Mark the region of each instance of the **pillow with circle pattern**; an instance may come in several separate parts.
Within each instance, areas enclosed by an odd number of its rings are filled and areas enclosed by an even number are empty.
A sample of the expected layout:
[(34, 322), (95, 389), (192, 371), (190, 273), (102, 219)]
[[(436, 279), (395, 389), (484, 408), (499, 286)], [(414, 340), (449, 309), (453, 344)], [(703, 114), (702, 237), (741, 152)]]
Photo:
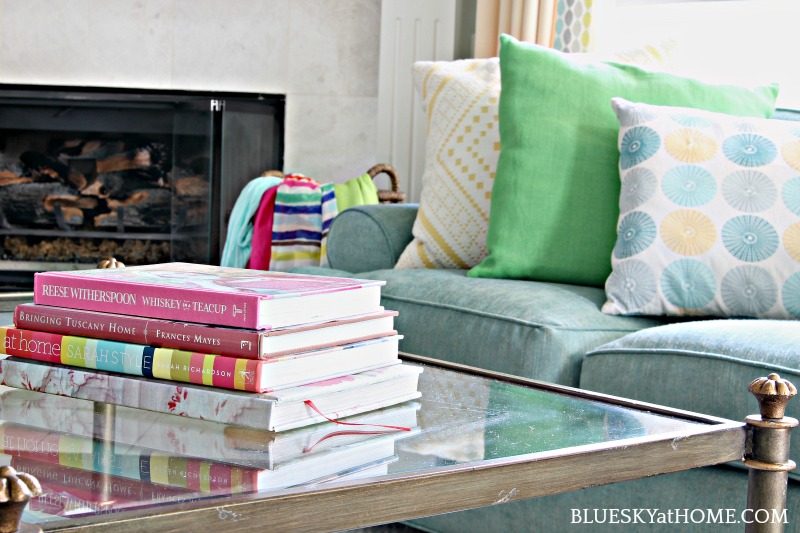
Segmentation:
[(800, 317), (800, 122), (741, 117), (686, 108), (655, 106), (615, 98), (611, 101), (620, 123), (618, 142), (621, 183), (620, 208), (616, 243), (612, 253), (612, 272), (605, 285), (607, 301), (601, 309), (608, 314), (683, 315), (712, 315), (787, 319)]

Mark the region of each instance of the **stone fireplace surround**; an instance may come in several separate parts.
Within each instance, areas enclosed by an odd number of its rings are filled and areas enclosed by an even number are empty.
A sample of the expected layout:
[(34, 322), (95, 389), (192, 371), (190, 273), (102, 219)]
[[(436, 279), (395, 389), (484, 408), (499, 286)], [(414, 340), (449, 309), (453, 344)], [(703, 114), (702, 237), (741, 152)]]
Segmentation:
[(358, 175), (379, 161), (376, 155), (381, 0), (131, 0), (75, 0), (67, 3), (44, 0), (0, 0), (0, 83), (58, 85), (281, 94), (286, 95), (285, 171), (303, 173), (324, 181), (341, 182)]
[(381, 0), (184, 0), (122, 0), (115, 2), (84, 0), (62, 3), (39, 0), (0, 0), (0, 84), (156, 89), (281, 94), (286, 96), (284, 171), (307, 174), (321, 181), (341, 182), (358, 175), (378, 162), (375, 134), (378, 124), (378, 84)]

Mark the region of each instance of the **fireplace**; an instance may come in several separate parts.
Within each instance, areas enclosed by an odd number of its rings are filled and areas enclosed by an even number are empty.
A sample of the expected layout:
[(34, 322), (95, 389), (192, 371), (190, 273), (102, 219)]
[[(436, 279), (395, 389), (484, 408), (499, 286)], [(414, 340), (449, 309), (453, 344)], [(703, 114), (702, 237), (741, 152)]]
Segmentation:
[(35, 271), (91, 268), (109, 255), (127, 264), (179, 261), (218, 264), (227, 229), (227, 219), (243, 185), (266, 170), (282, 168), (285, 97), (280, 95), (40, 86), (0, 85), (0, 290), (29, 289)]

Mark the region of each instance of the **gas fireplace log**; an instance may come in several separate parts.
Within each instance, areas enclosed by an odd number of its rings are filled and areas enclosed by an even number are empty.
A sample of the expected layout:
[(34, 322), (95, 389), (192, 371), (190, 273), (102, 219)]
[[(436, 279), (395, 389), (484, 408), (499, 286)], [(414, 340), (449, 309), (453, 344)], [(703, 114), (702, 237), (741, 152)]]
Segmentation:
[(39, 226), (52, 227), (57, 223), (51, 202), (49, 211), (45, 200), (49, 197), (74, 197), (74, 190), (58, 182), (38, 183), (33, 183), (21, 183), (8, 185), (0, 188), (0, 213), (3, 217), (0, 221), (6, 227), (35, 227)]
[(124, 171), (100, 174), (94, 182), (81, 190), (81, 194), (85, 196), (95, 196), (101, 198), (108, 198), (118, 200), (125, 200), (136, 191), (144, 189), (151, 189), (162, 188), (161, 185), (153, 183), (151, 178), (138, 171)]
[(15, 184), (20, 184), (29, 183), (33, 182), (33, 178), (29, 177), (14, 175), (5, 173), (0, 170), (0, 187)]
[(174, 188), (176, 196), (186, 196), (207, 197), (209, 192), (209, 184), (207, 179), (201, 176), (187, 176), (174, 179)]
[(96, 198), (77, 196), (79, 195), (50, 195), (44, 198), (44, 203), (45, 207), (48, 211), (52, 211), (56, 203), (60, 204), (64, 207), (76, 207), (80, 209), (93, 209), (97, 207), (98, 203)]
[(49, 181), (58, 180), (66, 183), (69, 172), (69, 167), (62, 162), (43, 153), (29, 150), (24, 152), (20, 156), (20, 160), (31, 172), (36, 181)]
[(179, 197), (173, 205), (173, 212), (172, 217), (173, 225), (182, 228), (186, 228), (192, 226), (199, 226), (206, 225), (209, 220), (209, 215), (208, 204), (205, 198), (199, 197)]
[(47, 152), (54, 153), (59, 160), (66, 161), (73, 158), (92, 159), (97, 161), (97, 173), (104, 173), (156, 166), (162, 167), (166, 172), (171, 165), (169, 150), (163, 143), (153, 142), (132, 148), (126, 147), (124, 142), (117, 141), (85, 140), (74, 139), (65, 141)]
[(78, 208), (72, 207), (63, 207), (58, 203), (53, 206), (54, 207), (53, 211), (57, 227), (63, 231), (67, 231), (71, 229), (70, 226), (79, 226), (83, 224), (84, 218), (84, 212)]
[(78, 189), (86, 186), (88, 181), (81, 173), (71, 169), (68, 165), (57, 159), (37, 151), (26, 151), (20, 155), (20, 161), (29, 169), (34, 181), (38, 182), (59, 181), (65, 184), (70, 185)]
[(121, 201), (109, 199), (108, 206), (112, 212), (98, 215), (94, 219), (95, 227), (104, 229), (113, 228), (155, 228), (162, 229), (170, 225), (172, 206), (172, 196), (171, 191), (164, 189), (148, 189), (133, 192), (127, 199)]
[(108, 173), (139, 168), (146, 168), (150, 166), (149, 153), (145, 152), (141, 152), (137, 150), (129, 152), (115, 155), (103, 160), (97, 162), (97, 170), (99, 174), (103, 174)]
[(75, 158), (98, 160), (103, 160), (121, 153), (126, 150), (125, 143), (121, 141), (75, 139), (61, 140), (59, 145), (54, 145), (47, 152), (53, 154), (60, 160), (64, 161)]
[(102, 174), (134, 169), (143, 169), (156, 167), (165, 173), (170, 169), (171, 165), (170, 157), (167, 147), (161, 143), (157, 143), (153, 142), (141, 147), (135, 148), (126, 152), (114, 155), (98, 161), (97, 164), (97, 170), (98, 174)]
[(10, 164), (0, 165), (0, 187), (14, 184), (29, 183), (33, 182), (33, 177), (26, 175), (26, 170), (22, 163), (14, 163)]
[(0, 180), (5, 180), (11, 183), (15, 179), (26, 178), (30, 181), (32, 179), (21, 162), (17, 162), (13, 163), (0, 165)]
[(78, 226), (82, 225), (84, 221), (84, 209), (93, 209), (97, 208), (98, 202), (96, 198), (87, 197), (83, 197), (75, 195), (51, 195), (44, 198), (44, 204), (45, 210), (53, 214), (57, 224), (61, 228), (61, 222), (71, 225)]

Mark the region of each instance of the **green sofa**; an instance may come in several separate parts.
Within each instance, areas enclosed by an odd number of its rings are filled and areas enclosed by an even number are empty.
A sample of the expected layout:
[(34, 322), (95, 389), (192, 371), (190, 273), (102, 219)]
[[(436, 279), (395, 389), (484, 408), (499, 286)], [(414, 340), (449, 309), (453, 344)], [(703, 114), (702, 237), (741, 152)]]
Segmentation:
[[(414, 204), (356, 206), (339, 214), (331, 226), (328, 241), (329, 268), (302, 268), (304, 272), (385, 280), (383, 306), (400, 312), (395, 326), (402, 335), (401, 350), (440, 359), (629, 398), (739, 420), (758, 411), (757, 402), (746, 390), (750, 380), (774, 372), (800, 385), (800, 325), (797, 321), (720, 319), (696, 320), (607, 315), (599, 311), (606, 297), (603, 288), (520, 280), (468, 278), (465, 270), (394, 269), (395, 262), (410, 241), (418, 206)], [(561, 495), (416, 520), (412, 526), (431, 531), (473, 532), (498, 531), (620, 531), (738, 531), (743, 531), (743, 524), (597, 524), (580, 526), (572, 523), (572, 509), (736, 509), (737, 515), (746, 508), (747, 472), (739, 465), (724, 465), (588, 489)], [(790, 473), (787, 531), (800, 531), (800, 476)], [(800, 462), (800, 435), (794, 435), (791, 457)], [(800, 400), (792, 401), (786, 415), (800, 418)], [(781, 112), (780, 118), (798, 119), (800, 114)]]

